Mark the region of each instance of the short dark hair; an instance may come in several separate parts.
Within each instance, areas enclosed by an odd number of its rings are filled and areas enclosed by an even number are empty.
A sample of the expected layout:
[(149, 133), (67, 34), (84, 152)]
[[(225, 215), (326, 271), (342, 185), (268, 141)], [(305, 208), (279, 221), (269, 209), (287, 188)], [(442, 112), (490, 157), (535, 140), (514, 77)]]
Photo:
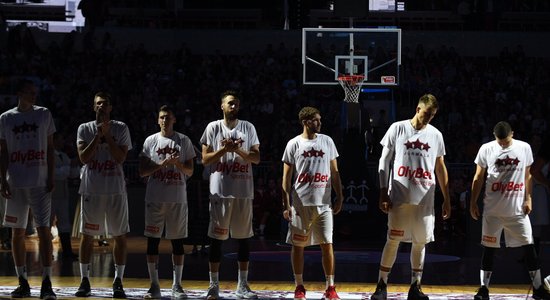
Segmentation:
[(24, 92), (27, 87), (29, 86), (33, 86), (34, 84), (34, 82), (28, 79), (24, 78), (18, 81), (16, 85), (16, 92), (19, 93)]
[(303, 107), (298, 114), (300, 123), (301, 123), (305, 120), (309, 120), (315, 117), (316, 114), (320, 114), (320, 112), (317, 108), (313, 107)]
[(110, 94), (106, 92), (100, 91), (95, 94), (93, 100), (94, 98), (94, 104), (96, 98), (99, 97), (106, 100), (111, 106), (113, 104), (111, 95)]
[(223, 102), (223, 99), (228, 96), (233, 96), (236, 100), (240, 101), (240, 97), (238, 93), (234, 90), (227, 90), (223, 92), (222, 92), (220, 96), (220, 101)]
[(434, 95), (430, 94), (425, 94), (419, 98), (419, 102), (418, 104), (422, 103), (423, 105), (437, 109), (438, 109), (438, 103), (437, 99)]
[(499, 139), (504, 139), (509, 136), (512, 131), (511, 125), (508, 122), (504, 121), (499, 121), (495, 126), (493, 130), (494, 135)]
[(166, 112), (171, 113), (174, 115), (175, 115), (175, 111), (174, 110), (171, 106), (167, 105), (162, 105), (159, 109), (159, 115), (161, 111), (162, 112)]

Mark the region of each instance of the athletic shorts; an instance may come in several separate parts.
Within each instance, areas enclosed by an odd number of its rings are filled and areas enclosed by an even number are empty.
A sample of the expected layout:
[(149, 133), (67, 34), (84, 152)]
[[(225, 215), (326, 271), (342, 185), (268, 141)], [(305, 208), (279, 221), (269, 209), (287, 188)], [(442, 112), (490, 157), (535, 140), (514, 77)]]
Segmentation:
[(220, 240), (226, 240), (230, 236), (235, 239), (241, 239), (253, 237), (252, 221), (253, 211), (252, 209), (253, 199), (229, 198), (212, 198), (210, 201), (210, 220), (208, 232), (208, 236)]
[(6, 199), (6, 208), (3, 225), (7, 227), (16, 228), (26, 228), (28, 223), (29, 209), (32, 211), (32, 214), (36, 227), (49, 227), (51, 218), (51, 193), (47, 192), (45, 187), (36, 187), (34, 188), (15, 188), (11, 190), (12, 194), (10, 199)]
[(146, 237), (157, 238), (161, 238), (164, 230), (166, 239), (180, 239), (188, 237), (188, 213), (187, 204), (181, 203), (157, 202), (145, 202), (145, 229), (144, 234)]
[(388, 227), (387, 238), (393, 240), (404, 242), (420, 243), (425, 244), (434, 241), (434, 233), (435, 219), (433, 206), (420, 205), (416, 205), (405, 203), (397, 205), (393, 205), (388, 214)]
[(120, 194), (118, 195), (92, 195), (94, 196), (84, 195), (81, 196), (81, 220), (80, 231), (81, 233), (94, 236), (99, 235), (104, 235), (106, 232), (105, 226), (107, 226), (107, 233), (113, 236), (120, 236), (129, 232), (128, 211), (128, 203), (126, 194)]
[(481, 242), (483, 246), (495, 248), (500, 248), (500, 241), (501, 233), (504, 231), (505, 242), (507, 247), (518, 247), (530, 244), (533, 244), (532, 229), (528, 215), (518, 215), (516, 216), (507, 217), (489, 216), (483, 216), (482, 235)]
[(301, 247), (323, 244), (332, 244), (333, 240), (333, 215), (332, 210), (329, 205), (313, 206), (302, 206), (297, 200), (291, 208), (292, 217), (289, 226), (286, 243)]

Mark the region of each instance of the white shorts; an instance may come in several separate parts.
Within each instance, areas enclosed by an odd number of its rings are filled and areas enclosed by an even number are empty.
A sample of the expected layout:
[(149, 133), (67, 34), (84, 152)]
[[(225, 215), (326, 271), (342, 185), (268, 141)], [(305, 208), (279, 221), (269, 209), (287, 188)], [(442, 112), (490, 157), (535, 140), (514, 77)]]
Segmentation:
[(128, 203), (126, 194), (120, 194), (118, 195), (92, 195), (94, 196), (84, 195), (81, 196), (81, 217), (80, 232), (85, 234), (94, 236), (106, 234), (105, 226), (107, 226), (107, 233), (113, 236), (120, 236), (129, 232), (128, 211)]
[(287, 235), (287, 239), (286, 242), (295, 246), (303, 247), (322, 244), (332, 244), (333, 240), (333, 217), (332, 210), (329, 205), (313, 206), (302, 206), (297, 200), (291, 208), (292, 216)]
[(145, 205), (145, 227), (144, 234), (146, 237), (161, 238), (164, 230), (166, 239), (180, 239), (188, 237), (188, 213), (187, 204), (181, 203), (155, 202), (147, 202)]
[(483, 216), (482, 235), (481, 242), (483, 246), (495, 248), (500, 248), (500, 240), (501, 234), (504, 230), (505, 241), (507, 247), (518, 247), (530, 244), (533, 244), (532, 230), (530, 221), (528, 215), (519, 215), (508, 217), (488, 216)]
[(12, 194), (11, 198), (6, 200), (6, 208), (3, 225), (7, 227), (16, 228), (26, 228), (29, 214), (29, 209), (31, 209), (36, 228), (37, 227), (50, 227), (51, 211), (51, 193), (47, 192), (45, 187), (37, 187), (35, 188), (16, 188), (11, 190)]
[(420, 243), (425, 244), (434, 241), (434, 233), (435, 219), (433, 206), (420, 205), (416, 205), (405, 203), (397, 205), (393, 205), (388, 214), (388, 227), (387, 238), (393, 240), (404, 242)]
[(229, 238), (229, 234), (232, 238), (239, 239), (249, 238), (253, 236), (252, 221), (253, 211), (252, 209), (253, 199), (225, 198), (212, 198), (210, 201), (210, 220), (208, 232), (208, 236), (220, 240), (225, 240)]

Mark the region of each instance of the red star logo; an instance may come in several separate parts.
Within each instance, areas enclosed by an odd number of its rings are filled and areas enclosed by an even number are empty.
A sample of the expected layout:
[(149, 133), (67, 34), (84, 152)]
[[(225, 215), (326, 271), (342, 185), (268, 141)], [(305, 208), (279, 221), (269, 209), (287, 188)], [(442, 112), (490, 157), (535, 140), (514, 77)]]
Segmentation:
[(404, 144), (406, 147), (406, 149), (416, 149), (428, 151), (431, 148), (428, 143), (422, 143), (418, 138), (416, 141), (412, 142), (408, 141)]
[(178, 149), (172, 148), (167, 145), (163, 148), (161, 148), (157, 149), (157, 155), (161, 156), (162, 155), (172, 154), (176, 154), (180, 151), (176, 150)]
[(520, 160), (516, 158), (511, 158), (508, 156), (506, 156), (506, 158), (496, 160), (495, 163), (496, 166), (502, 166), (515, 165), (515, 166), (519, 165)]
[(306, 158), (309, 157), (323, 157), (325, 153), (321, 150), (315, 150), (314, 148), (310, 148), (312, 149), (308, 151), (303, 151), (302, 156)]

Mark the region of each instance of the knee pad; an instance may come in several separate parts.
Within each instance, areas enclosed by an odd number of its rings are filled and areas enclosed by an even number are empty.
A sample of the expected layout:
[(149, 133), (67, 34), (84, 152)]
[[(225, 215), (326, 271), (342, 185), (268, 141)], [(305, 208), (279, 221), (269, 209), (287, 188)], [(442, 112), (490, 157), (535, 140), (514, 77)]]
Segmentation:
[(214, 263), (219, 263), (221, 259), (222, 251), (221, 252), (222, 241), (217, 239), (212, 238), (210, 243), (209, 256), (209, 262)]
[(493, 267), (494, 254), (497, 248), (487, 247), (484, 246), (483, 249), (482, 259), (481, 266), (481, 270), (488, 271), (492, 271)]
[(395, 261), (400, 242), (395, 240), (387, 239), (386, 243), (384, 247), (381, 259), (381, 264), (380, 262), (381, 267), (392, 268)]
[(425, 244), (413, 243), (411, 249), (410, 260), (412, 269), (415, 270), (422, 270), (423, 268), (424, 263), (425, 259)]
[(160, 238), (154, 238), (148, 237), (147, 240), (147, 255), (157, 255), (159, 254), (159, 250)]
[(184, 239), (173, 239), (172, 241), (171, 239), (172, 249), (172, 254), (175, 255), (184, 255)]
[(528, 245), (521, 246), (524, 250), (525, 260), (525, 264), (528, 270), (532, 271), (540, 269), (540, 264), (537, 257), (535, 246), (532, 244)]
[(238, 252), (238, 261), (241, 262), (248, 262), (249, 260), (250, 252), (249, 247), (249, 243), (248, 239), (239, 239), (238, 242), (239, 247)]

